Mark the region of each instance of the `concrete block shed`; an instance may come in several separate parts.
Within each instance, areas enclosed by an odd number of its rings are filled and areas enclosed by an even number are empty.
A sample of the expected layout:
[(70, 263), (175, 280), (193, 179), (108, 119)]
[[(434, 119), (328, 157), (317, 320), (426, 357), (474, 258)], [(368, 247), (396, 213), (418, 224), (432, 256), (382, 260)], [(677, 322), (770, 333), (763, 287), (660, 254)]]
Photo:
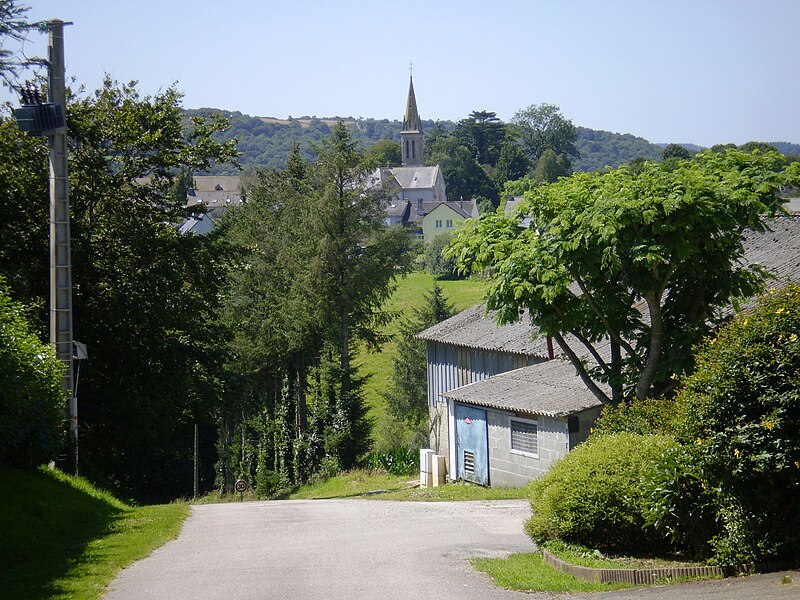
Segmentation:
[(507, 372), (443, 393), (448, 403), (449, 425), (450, 478), (468, 480), (485, 485), (513, 487), (522, 486), (546, 473), (552, 465), (586, 439), (602, 405), (583, 384), (568, 361), (555, 359)]

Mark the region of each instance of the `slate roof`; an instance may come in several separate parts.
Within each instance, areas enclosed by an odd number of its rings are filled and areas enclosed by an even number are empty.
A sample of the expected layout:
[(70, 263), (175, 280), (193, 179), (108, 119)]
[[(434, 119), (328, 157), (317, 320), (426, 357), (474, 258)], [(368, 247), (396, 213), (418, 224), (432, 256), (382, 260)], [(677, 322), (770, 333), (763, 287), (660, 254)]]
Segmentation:
[(601, 402), (591, 394), (577, 375), (573, 366), (567, 360), (556, 359), (510, 371), (441, 394), (446, 398), (471, 404), (493, 408), (554, 417), (564, 417), (591, 408), (601, 406)]
[(392, 167), (388, 169), (403, 189), (427, 189), (435, 187), (437, 181), (440, 176), (440, 169), (438, 165), (435, 166), (416, 166)]
[(491, 314), (487, 315), (484, 305), (480, 304), (467, 309), (450, 318), (422, 331), (417, 338), (471, 348), (506, 352), (548, 358), (546, 339), (534, 337), (537, 332), (531, 325), (526, 314), (518, 322), (501, 326), (496, 324)]
[(240, 192), (241, 186), (241, 177), (237, 176), (193, 176), (194, 188), (197, 191), (207, 192), (208, 191), (223, 190), (231, 192)]
[(189, 207), (201, 204), (210, 208), (238, 205), (243, 203), (242, 198), (240, 193), (235, 191), (221, 190), (201, 191), (193, 189), (188, 192), (186, 205)]
[(759, 264), (775, 274), (779, 286), (787, 281), (800, 282), (800, 214), (788, 216), (778, 217), (767, 222), (770, 231), (760, 232), (747, 231), (744, 242), (745, 253), (743, 265)]

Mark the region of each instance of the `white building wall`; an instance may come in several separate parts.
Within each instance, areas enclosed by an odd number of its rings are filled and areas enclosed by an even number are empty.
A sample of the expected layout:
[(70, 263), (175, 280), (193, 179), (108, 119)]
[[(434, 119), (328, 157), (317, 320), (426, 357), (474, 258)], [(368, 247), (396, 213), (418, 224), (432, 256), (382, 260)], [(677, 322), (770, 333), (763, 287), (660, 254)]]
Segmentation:
[(510, 425), (511, 418), (517, 418), (513, 413), (491, 409), (487, 409), (489, 448), (490, 485), (494, 487), (521, 487), (546, 473), (554, 462), (565, 456), (569, 452), (567, 420), (543, 416), (533, 417), (518, 417), (522, 420), (533, 420), (537, 421), (538, 437), (538, 456), (532, 456), (511, 450)]

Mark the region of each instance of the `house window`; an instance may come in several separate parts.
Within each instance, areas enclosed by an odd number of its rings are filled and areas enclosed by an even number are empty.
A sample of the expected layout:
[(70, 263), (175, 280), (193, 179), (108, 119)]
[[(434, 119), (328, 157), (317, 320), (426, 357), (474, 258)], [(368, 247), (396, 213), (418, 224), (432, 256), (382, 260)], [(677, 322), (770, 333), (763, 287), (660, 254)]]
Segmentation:
[(437, 229), (442, 228), (442, 220), (436, 220), (435, 222), (435, 226)]
[(453, 226), (453, 221), (452, 219), (448, 219), (446, 222), (446, 227), (448, 228), (452, 228)]
[(536, 421), (520, 420), (510, 419), (511, 451), (538, 458), (538, 425)]
[(415, 140), (412, 140), (412, 157), (415, 158)]
[(409, 158), (409, 142), (407, 139), (405, 142), (405, 152), (406, 158)]

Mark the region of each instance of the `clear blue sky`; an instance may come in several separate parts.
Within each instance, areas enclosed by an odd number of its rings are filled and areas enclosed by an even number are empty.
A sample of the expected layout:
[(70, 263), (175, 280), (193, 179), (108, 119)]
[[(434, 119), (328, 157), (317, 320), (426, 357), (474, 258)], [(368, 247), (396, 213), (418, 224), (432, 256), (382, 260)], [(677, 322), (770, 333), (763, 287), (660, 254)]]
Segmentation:
[[(456, 0), (450, 1), (262, 0), (18, 0), (31, 7), (30, 20), (57, 18), (75, 23), (66, 30), (67, 75), (94, 89), (106, 73), (121, 81), (138, 80), (143, 93), (154, 93), (176, 81), (187, 108), (212, 107), (281, 118), (304, 115), (402, 118), (411, 60), (418, 103), (422, 118), (457, 120), (478, 109), (493, 110), (506, 121), (520, 108), (545, 102), (556, 104), (576, 125), (642, 136), (653, 142), (742, 143), (751, 140), (800, 142), (800, 79), (796, 62), (800, 56), (800, 0)], [(47, 36), (35, 34), (27, 48), (30, 55), (39, 44), (43, 55)]]

